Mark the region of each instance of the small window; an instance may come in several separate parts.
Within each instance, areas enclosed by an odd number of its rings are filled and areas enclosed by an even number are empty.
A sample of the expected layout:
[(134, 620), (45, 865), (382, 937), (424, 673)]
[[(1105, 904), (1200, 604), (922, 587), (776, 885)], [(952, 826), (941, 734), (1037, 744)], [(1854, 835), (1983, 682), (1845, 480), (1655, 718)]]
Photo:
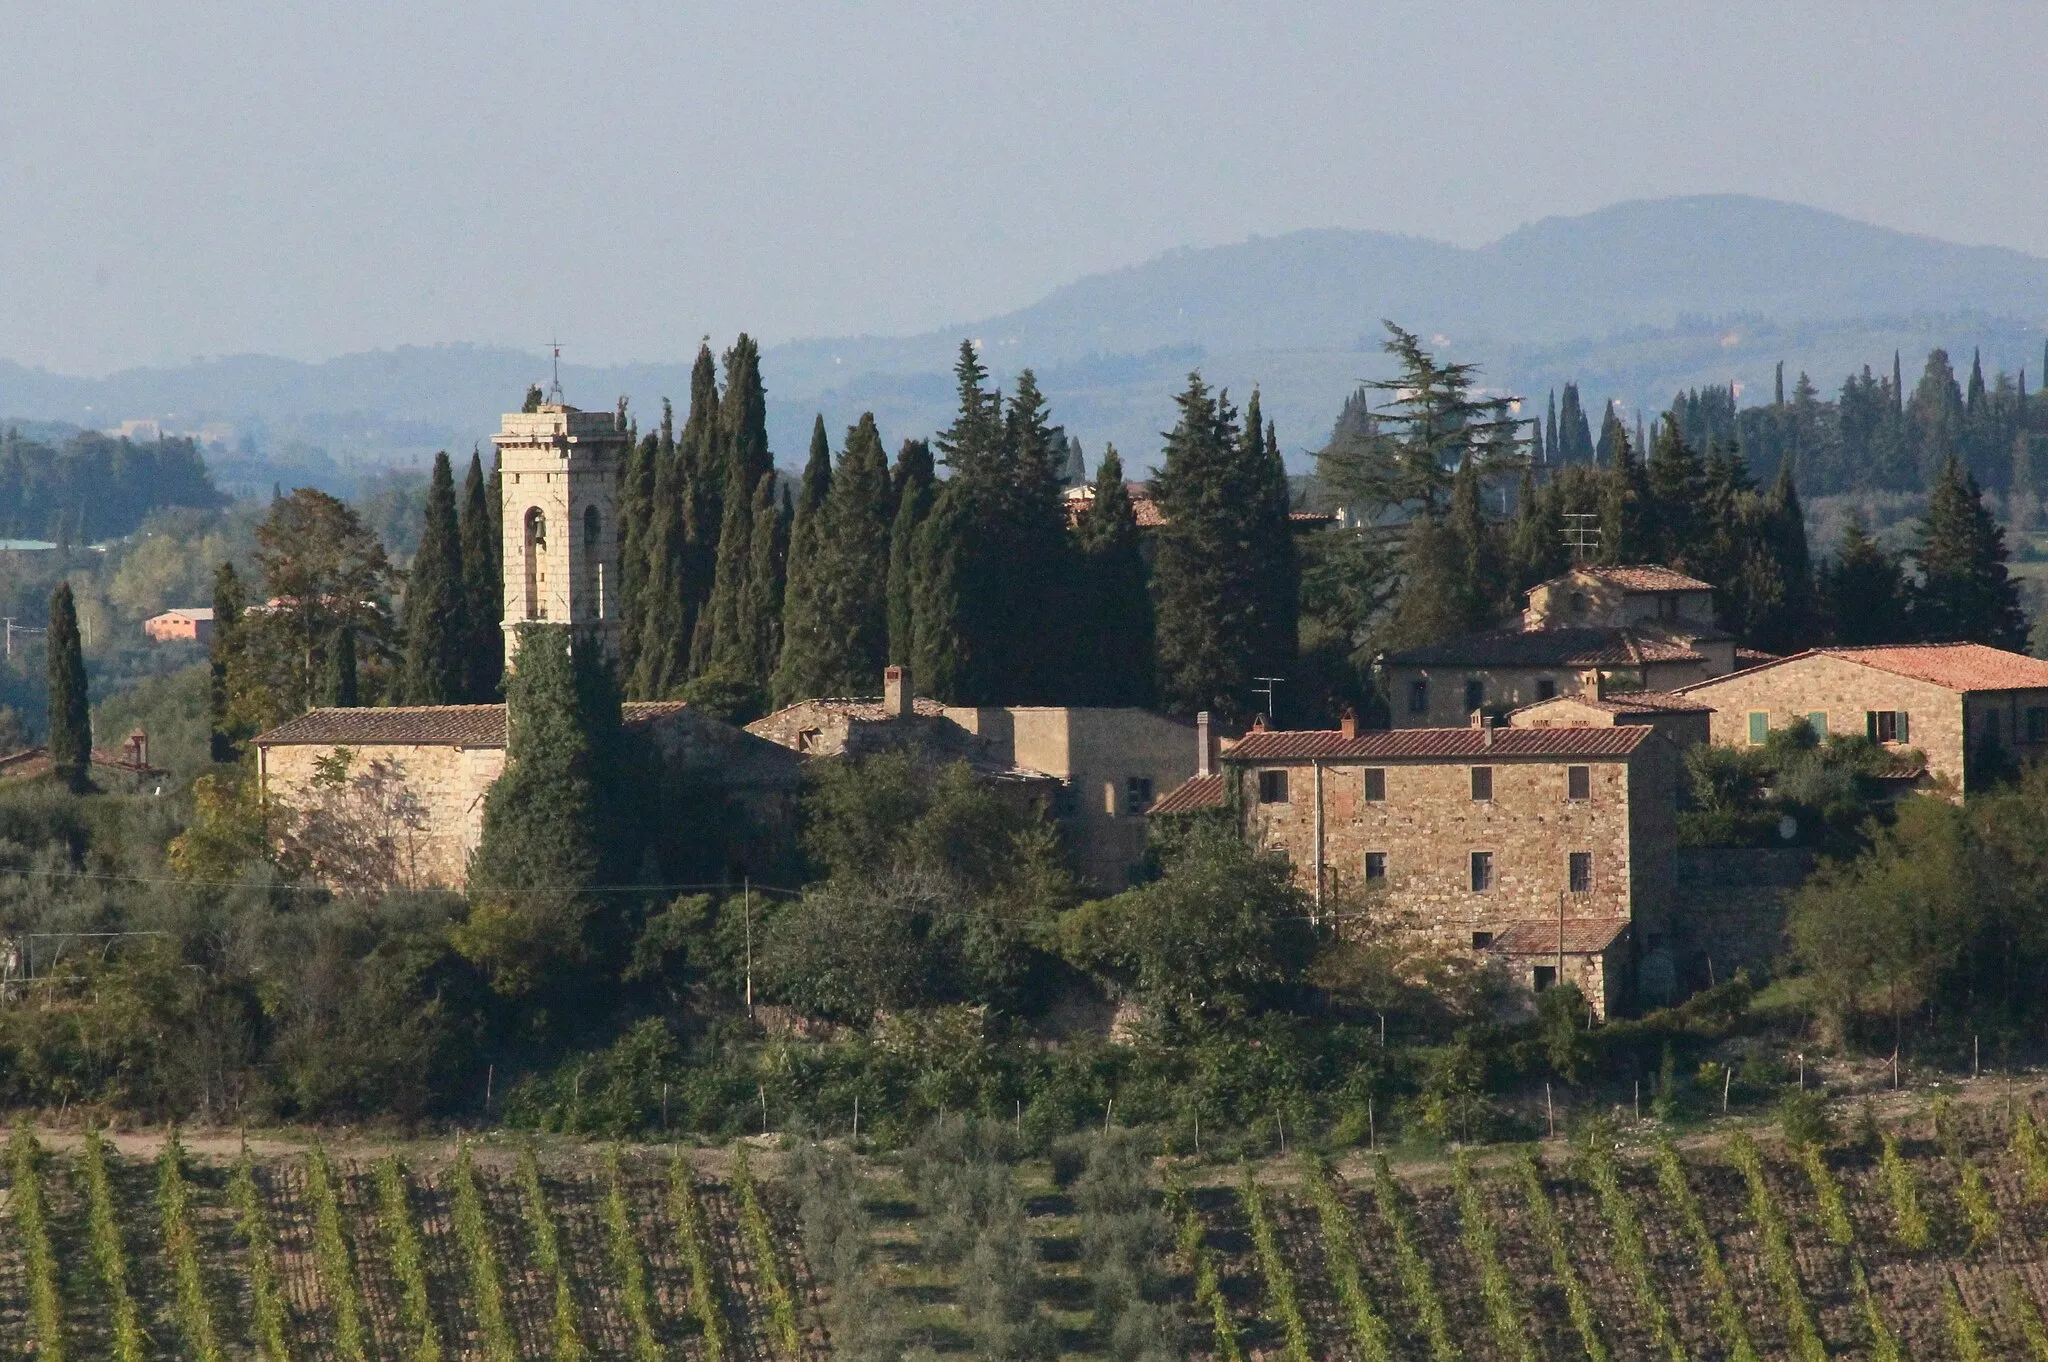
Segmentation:
[(1748, 741), (1751, 745), (1763, 745), (1767, 742), (1769, 733), (1769, 719), (1767, 711), (1751, 711), (1747, 715)]
[(1576, 894), (1591, 893), (1593, 886), (1593, 860), (1592, 853), (1584, 851), (1569, 852), (1568, 864), (1569, 870), (1569, 891)]
[(1825, 738), (1828, 732), (1828, 717), (1826, 711), (1813, 711), (1806, 714), (1806, 721), (1816, 737)]
[(1053, 816), (1060, 818), (1070, 818), (1078, 815), (1080, 806), (1078, 792), (1072, 784), (1064, 783), (1052, 793), (1051, 810)]
[(1872, 711), (1866, 713), (1866, 733), (1871, 740), (1884, 743), (1905, 743), (1909, 741), (1909, 731), (1906, 711)]
[(1490, 931), (1473, 931), (1471, 935), (1471, 948), (1475, 951), (1480, 951), (1488, 949), (1493, 945), (1494, 933)]
[(1133, 815), (1143, 814), (1150, 808), (1154, 799), (1154, 783), (1149, 777), (1131, 776), (1126, 779), (1126, 811)]
[(1555, 965), (1535, 965), (1532, 971), (1532, 984), (1534, 991), (1540, 993), (1548, 990), (1557, 983), (1557, 970)]
[(1665, 593), (1658, 596), (1657, 607), (1658, 618), (1662, 620), (1676, 620), (1679, 616), (1679, 597), (1674, 593)]
[(1557, 691), (1556, 683), (1552, 678), (1539, 678), (1536, 683), (1536, 696), (1539, 701), (1546, 701), (1555, 698)]
[(1366, 852), (1364, 858), (1364, 874), (1368, 882), (1384, 881), (1387, 876), (1387, 852)]
[(1482, 708), (1485, 702), (1485, 684), (1483, 680), (1474, 679), (1464, 682), (1464, 708), (1467, 713)]
[(1590, 801), (1590, 765), (1574, 765), (1567, 768), (1567, 800), (1575, 802)]
[(2025, 720), (2026, 728), (2026, 741), (2030, 743), (2040, 743), (2048, 740), (2048, 708), (2040, 707), (2030, 707), (2026, 712)]
[(1475, 851), (1470, 854), (1470, 883), (1472, 892), (1488, 892), (1493, 888), (1494, 882), (1493, 853), (1486, 851)]
[(1268, 770), (1259, 772), (1259, 800), (1262, 804), (1285, 803), (1289, 801), (1288, 780), (1288, 772), (1284, 770)]
[(1586, 614), (1588, 606), (1587, 598), (1583, 593), (1573, 592), (1569, 599), (1569, 606), (1571, 614), (1575, 616), (1582, 616)]
[(1409, 683), (1408, 692), (1408, 711), (1412, 714), (1426, 714), (1429, 709), (1428, 681), (1424, 680), (1416, 680)]
[(1489, 766), (1475, 766), (1470, 769), (1470, 780), (1471, 800), (1478, 802), (1490, 802), (1493, 797), (1493, 769)]
[(1364, 772), (1364, 798), (1369, 802), (1384, 802), (1387, 797), (1386, 777), (1388, 772), (1383, 768), (1366, 768)]

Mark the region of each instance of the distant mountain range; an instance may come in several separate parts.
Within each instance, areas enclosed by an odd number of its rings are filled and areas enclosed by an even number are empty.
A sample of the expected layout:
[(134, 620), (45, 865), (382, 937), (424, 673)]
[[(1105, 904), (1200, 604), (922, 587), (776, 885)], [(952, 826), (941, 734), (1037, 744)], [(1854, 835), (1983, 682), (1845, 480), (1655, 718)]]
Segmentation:
[[(1096, 456), (1109, 440), (1137, 464), (1150, 463), (1173, 413), (1172, 397), (1193, 367), (1240, 398), (1256, 383), (1294, 461), (1323, 442), (1341, 400), (1361, 378), (1384, 374), (1382, 317), (1428, 336), (1443, 354), (1480, 363), (1487, 386), (1536, 398), (1572, 379), (1593, 399), (1660, 408), (1679, 387), (1737, 381), (1756, 394), (1780, 359), (1830, 392), (1853, 367), (1887, 365), (1896, 347), (1913, 373), (1930, 347), (1983, 348), (1987, 370), (2025, 366), (2038, 384), (2048, 303), (2048, 260), (2001, 248), (1963, 246), (1880, 228), (1807, 207), (1736, 195), (1622, 203), (1581, 217), (1545, 219), (1476, 250), (1378, 232), (1326, 229), (1168, 253), (1142, 264), (1080, 279), (1015, 312), (910, 336), (804, 340), (775, 345), (764, 356), (773, 445), (785, 467), (800, 461), (814, 411), (834, 434), (872, 408), (889, 440), (929, 434), (951, 418), (953, 361), (961, 338), (975, 339), (999, 380), (1032, 366), (1059, 420)], [(248, 355), (81, 380), (0, 362), (0, 413), (103, 427), (153, 417), (176, 430), (224, 420), (269, 460), (289, 463), (317, 445), (351, 466), (413, 463), (439, 446), (463, 450), (496, 429), (496, 417), (548, 371), (542, 356), (459, 344), (355, 354), (315, 364)], [(598, 408), (627, 393), (646, 424), (664, 396), (687, 397), (689, 355), (665, 364), (562, 368), (569, 401)]]

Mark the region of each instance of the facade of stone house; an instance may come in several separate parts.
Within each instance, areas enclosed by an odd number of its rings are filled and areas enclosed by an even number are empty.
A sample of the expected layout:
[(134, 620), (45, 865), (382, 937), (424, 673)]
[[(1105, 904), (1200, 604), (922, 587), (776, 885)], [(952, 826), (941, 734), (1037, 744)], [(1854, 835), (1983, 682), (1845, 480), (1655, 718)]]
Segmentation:
[(1902, 753), (1924, 753), (1928, 777), (1965, 795), (1975, 782), (1978, 757), (1992, 748), (2009, 758), (2028, 762), (2048, 754), (2048, 662), (1978, 644), (1923, 644), (1815, 649), (1681, 689), (1680, 695), (1712, 706), (1712, 741), (1729, 746), (1762, 745), (1770, 733), (1802, 718), (1823, 734), (1861, 734)]
[[(1402, 930), (1420, 931), (1436, 946), (1493, 961), (1536, 992), (1564, 979), (1579, 982), (1601, 1016), (1629, 1003), (1634, 962), (1644, 953), (1669, 953), (1675, 925), (1677, 750), (1648, 725), (1535, 729), (1486, 726), (1363, 732), (1348, 722), (1330, 731), (1252, 731), (1221, 754), (1220, 780), (1184, 785), (1167, 803), (1177, 813), (1230, 808), (1250, 844), (1285, 855), (1321, 912), (1362, 897)], [(1555, 941), (1563, 922), (1564, 959), (1529, 952), (1530, 941)]]
[(1637, 724), (1654, 728), (1680, 750), (1710, 741), (1712, 705), (1664, 692), (1597, 693), (1590, 690), (1539, 702), (1511, 711), (1506, 717), (1510, 726), (1527, 728), (1598, 727)]

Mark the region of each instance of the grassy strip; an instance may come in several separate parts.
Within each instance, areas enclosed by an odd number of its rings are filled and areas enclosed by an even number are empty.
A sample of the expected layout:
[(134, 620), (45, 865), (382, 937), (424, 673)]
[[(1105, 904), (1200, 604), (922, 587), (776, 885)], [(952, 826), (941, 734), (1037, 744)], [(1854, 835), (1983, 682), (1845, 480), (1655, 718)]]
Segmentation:
[(144, 1338), (138, 1309), (129, 1287), (126, 1255), (113, 1198), (107, 1164), (107, 1151), (99, 1130), (88, 1130), (84, 1146), (83, 1169), (87, 1185), (89, 1233), (93, 1261), (111, 1318), (115, 1362), (144, 1362)]
[[(1322, 1233), (1326, 1268), (1363, 1362), (1393, 1362), (1392, 1343), (1388, 1326), (1373, 1304), (1364, 1280), (1357, 1249), (1359, 1231), (1353, 1215), (1333, 1184), (1326, 1163), (1312, 1155), (1304, 1161), (1304, 1181), (1318, 1213)], [(1594, 1362), (1608, 1362), (1603, 1356)]]
[(577, 1307), (566, 1267), (561, 1256), (558, 1232), (548, 1207), (540, 1178), (537, 1156), (530, 1145), (521, 1151), (518, 1168), (526, 1220), (534, 1242), (540, 1266), (554, 1287), (553, 1337), (555, 1362), (583, 1362), (588, 1353), (582, 1339)]
[(773, 1233), (760, 1200), (744, 1145), (737, 1145), (732, 1168), (732, 1182), (739, 1199), (743, 1234), (746, 1238), (760, 1288), (769, 1308), (769, 1339), (783, 1357), (794, 1360), (800, 1356), (800, 1337), (793, 1298), (785, 1281), (774, 1245)]
[(1981, 1332), (1975, 1320), (1963, 1303), (1952, 1281), (1945, 1278), (1943, 1284), (1943, 1312), (1946, 1329), (1958, 1362), (1987, 1362), (1989, 1358)]
[(2016, 1114), (2010, 1146), (2020, 1163), (2028, 1195), (2037, 1200), (2048, 1196), (2048, 1142), (2030, 1111), (2023, 1108)]
[(690, 1303), (702, 1331), (706, 1362), (724, 1362), (731, 1352), (730, 1333), (722, 1306), (722, 1290), (710, 1249), (706, 1217), (695, 1189), (693, 1172), (688, 1160), (678, 1149), (670, 1167), (670, 1207), (679, 1229), (680, 1245), (691, 1274)]
[(1401, 1200), (1400, 1190), (1383, 1154), (1375, 1159), (1374, 1188), (1376, 1207), (1394, 1237), (1397, 1270), (1407, 1301), (1422, 1325), (1434, 1362), (1461, 1362), (1461, 1353), (1451, 1335), (1447, 1315), (1427, 1262), (1417, 1246), (1414, 1227)]
[(1905, 1362), (1903, 1350), (1896, 1336), (1887, 1325), (1872, 1291), (1861, 1263), (1851, 1261), (1852, 1285), (1856, 1295), (1859, 1309), (1871, 1338), (1871, 1356), (1874, 1362)]
[(1893, 1236), (1901, 1247), (1914, 1252), (1926, 1250), (1931, 1238), (1929, 1223), (1920, 1202), (1917, 1176), (1912, 1168), (1900, 1155), (1896, 1136), (1886, 1131), (1882, 1136), (1879, 1181), (1891, 1205), (1893, 1221)]
[(465, 1142), (460, 1148), (450, 1176), (454, 1227), (465, 1258), (486, 1362), (519, 1362), (517, 1346), (506, 1312), (504, 1279), (482, 1204), (470, 1147)]
[(663, 1362), (665, 1356), (655, 1333), (653, 1300), (649, 1289), (646, 1263), (634, 1233), (624, 1187), (619, 1148), (615, 1143), (607, 1148), (605, 1159), (607, 1186), (601, 1212), (607, 1234), (607, 1247), (613, 1270), (620, 1283), (623, 1302), (632, 1330), (632, 1355), (636, 1362)]
[(253, 1306), (253, 1326), (259, 1355), (269, 1362), (291, 1362), (292, 1354), (289, 1338), (289, 1311), (283, 1295), (275, 1238), (254, 1178), (253, 1162), (245, 1143), (235, 1166), (229, 1183), (229, 1195), (236, 1214), (236, 1227), (247, 1249)]
[(1840, 1185), (1827, 1165), (1824, 1152), (1819, 1145), (1811, 1142), (1802, 1142), (1797, 1148), (1796, 1153), (1817, 1201), (1819, 1223), (1825, 1237), (1831, 1244), (1841, 1248), (1850, 1248), (1854, 1242), (1854, 1232)]
[(1210, 1315), (1214, 1355), (1222, 1362), (1244, 1362), (1242, 1349), (1227, 1298), (1221, 1289), (1214, 1261), (1205, 1244), (1206, 1229), (1186, 1190), (1176, 1175), (1169, 1171), (1166, 1188), (1166, 1195), (1171, 1215), (1177, 1226), (1178, 1248), (1193, 1275), (1195, 1304)]
[(375, 1166), (378, 1213), (392, 1269), (400, 1287), (400, 1320), (411, 1341), (405, 1354), (410, 1362), (441, 1362), (442, 1354), (440, 1331), (431, 1306), (423, 1243), (411, 1210), (403, 1167), (395, 1156), (380, 1160)]
[(368, 1362), (368, 1341), (363, 1321), (364, 1311), (354, 1272), (352, 1255), (343, 1226), (333, 1169), (321, 1145), (316, 1142), (307, 1152), (307, 1181), (315, 1212), (314, 1235), (317, 1268), (321, 1284), (336, 1313), (335, 1348), (344, 1362)]
[(1564, 1294), (1570, 1319), (1583, 1345), (1588, 1362), (1610, 1362), (1611, 1355), (1600, 1331), (1597, 1314), (1583, 1280), (1574, 1265), (1553, 1203), (1544, 1184), (1542, 1172), (1533, 1154), (1525, 1149), (1517, 1161), (1525, 1201), (1538, 1238), (1549, 1254), (1552, 1270)]
[(1668, 1139), (1659, 1141), (1656, 1158), (1660, 1186), (1678, 1210), (1700, 1258), (1702, 1276), (1711, 1293), (1710, 1309), (1731, 1362), (1759, 1362), (1742, 1311), (1718, 1248), (1688, 1182), (1682, 1161)]
[(42, 1151), (25, 1117), (14, 1128), (9, 1150), (12, 1181), (9, 1203), (22, 1239), (29, 1291), (28, 1311), (35, 1355), (39, 1362), (63, 1362), (62, 1299), (41, 1180)]
[(190, 1355), (197, 1362), (223, 1362), (224, 1356), (218, 1340), (212, 1309), (207, 1297), (190, 1210), (191, 1191), (181, 1172), (184, 1152), (175, 1127), (169, 1133), (158, 1161), (158, 1198), (162, 1232), (175, 1283), (178, 1319)]
[(1621, 1184), (1618, 1166), (1610, 1147), (1595, 1142), (1584, 1148), (1586, 1168), (1614, 1240), (1616, 1261), (1628, 1281), (1638, 1307), (1654, 1342), (1663, 1349), (1671, 1362), (1689, 1362), (1689, 1356), (1675, 1326), (1670, 1310), (1659, 1288), (1634, 1200)]
[(1743, 1176), (1749, 1192), (1750, 1211), (1763, 1233), (1765, 1271), (1778, 1293), (1793, 1354), (1801, 1362), (1826, 1362), (1827, 1356), (1817, 1320), (1799, 1278), (1786, 1219), (1767, 1180), (1761, 1152), (1746, 1132), (1738, 1131), (1731, 1136), (1729, 1146), (1731, 1159)]
[(1311, 1362), (1313, 1354), (1306, 1324), (1300, 1311), (1293, 1274), (1279, 1245), (1276, 1231), (1263, 1194), (1247, 1165), (1240, 1194), (1248, 1220), (1262, 1274), (1265, 1279), (1270, 1309), (1280, 1326), (1286, 1342), (1282, 1355), (1289, 1362)]
[(1514, 1291), (1499, 1252), (1496, 1233), (1465, 1150), (1455, 1152), (1452, 1162), (1452, 1184), (1459, 1206), (1460, 1235), (1466, 1249), (1478, 1269), (1481, 1298), (1493, 1333), (1503, 1355), (1517, 1362), (1537, 1362), (1537, 1353), (1526, 1329), (1523, 1308)]

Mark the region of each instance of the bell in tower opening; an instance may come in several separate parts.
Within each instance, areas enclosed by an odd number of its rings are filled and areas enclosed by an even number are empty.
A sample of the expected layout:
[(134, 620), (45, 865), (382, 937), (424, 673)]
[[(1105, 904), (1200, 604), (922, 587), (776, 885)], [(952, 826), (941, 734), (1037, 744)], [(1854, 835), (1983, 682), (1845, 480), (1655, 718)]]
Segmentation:
[(613, 412), (585, 412), (565, 404), (543, 402), (528, 411), (503, 415), (501, 432), (492, 438), (500, 454), (505, 648), (507, 667), (515, 666), (519, 624), (531, 622), (567, 623), (577, 641), (594, 640), (614, 662), (618, 657), (617, 579), (619, 556), (618, 495), (629, 440)]

